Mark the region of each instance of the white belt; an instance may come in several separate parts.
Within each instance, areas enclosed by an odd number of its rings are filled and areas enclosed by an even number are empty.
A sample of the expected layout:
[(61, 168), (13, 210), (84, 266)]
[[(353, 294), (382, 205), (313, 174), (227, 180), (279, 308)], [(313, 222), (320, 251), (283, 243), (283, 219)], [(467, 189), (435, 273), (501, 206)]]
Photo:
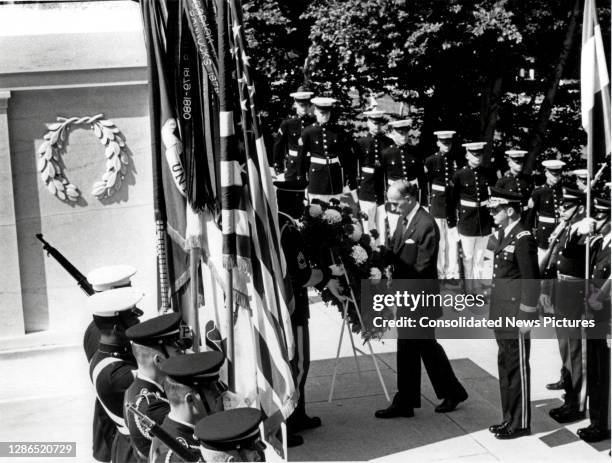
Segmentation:
[(460, 203), (463, 206), (470, 207), (474, 208), (483, 206), (486, 204), (483, 202), (471, 201), (462, 199), (461, 198)]
[(436, 184), (432, 184), (431, 186), (432, 190), (439, 191), (445, 192), (444, 191), (447, 189), (442, 185)]
[(376, 170), (372, 167), (362, 167), (362, 171), (369, 174), (373, 174), (375, 171)]
[(293, 157), (297, 157), (298, 155), (298, 151), (296, 150), (288, 150), (288, 155)]
[(556, 223), (556, 219), (553, 217), (538, 216), (538, 221), (545, 223)]
[[(412, 180), (407, 180), (410, 185), (418, 185), (418, 179), (414, 179)], [(388, 185), (392, 185), (395, 182), (402, 179), (388, 179)]]
[(329, 159), (316, 157), (311, 157), (311, 163), (320, 164), (334, 164), (339, 163), (339, 159), (338, 157), (330, 158)]

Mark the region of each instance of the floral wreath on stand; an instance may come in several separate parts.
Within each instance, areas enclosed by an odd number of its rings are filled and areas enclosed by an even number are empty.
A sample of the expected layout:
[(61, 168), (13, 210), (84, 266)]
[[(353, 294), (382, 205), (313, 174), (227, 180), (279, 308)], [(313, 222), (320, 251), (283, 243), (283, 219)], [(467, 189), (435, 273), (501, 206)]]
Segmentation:
[(384, 248), (375, 244), (376, 237), (364, 233), (360, 220), (368, 217), (362, 213), (354, 213), (353, 208), (333, 198), (329, 203), (315, 199), (305, 210), (299, 225), (305, 244), (307, 256), (314, 262), (331, 262), (332, 277), (339, 279), (341, 296), (347, 296), (346, 301), (342, 301), (326, 287), (321, 293), (322, 299), (326, 304), (336, 306), (342, 317), (346, 303), (348, 305), (347, 316), (352, 332), (360, 333), (365, 342), (371, 339), (380, 339), (387, 328), (376, 328), (373, 322), (374, 316), (392, 320), (393, 314), (387, 307), (380, 312), (374, 312), (371, 307), (359, 307), (362, 280), (370, 279), (374, 285), (383, 285), (387, 282), (383, 277), (383, 260)]

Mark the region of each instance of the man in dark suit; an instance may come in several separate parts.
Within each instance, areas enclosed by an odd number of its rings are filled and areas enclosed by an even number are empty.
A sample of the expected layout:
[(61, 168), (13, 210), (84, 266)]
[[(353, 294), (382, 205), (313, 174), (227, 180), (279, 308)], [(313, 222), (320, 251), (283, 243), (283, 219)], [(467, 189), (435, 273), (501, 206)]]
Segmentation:
[[(390, 186), (387, 199), (390, 206), (401, 215), (391, 241), (388, 256), (392, 271), (394, 290), (400, 290), (397, 283), (401, 283), (402, 289), (414, 294), (438, 294), (437, 266), (439, 235), (439, 231), (433, 217), (419, 205), (419, 187), (403, 179), (395, 182)], [(435, 408), (437, 413), (444, 413), (453, 411), (459, 403), (467, 399), (468, 395), (456, 377), (444, 350), (435, 337), (435, 328), (421, 327), (416, 329), (399, 329), (397, 356), (398, 390), (390, 407), (375, 412), (376, 418), (410, 417), (414, 416), (414, 407), (419, 408), (421, 404), (420, 381), (422, 359), (436, 394), (443, 402)], [(441, 317), (441, 307), (418, 307), (412, 311), (406, 308), (398, 308), (398, 317), (410, 317), (415, 319), (417, 327), (422, 316), (433, 319)]]

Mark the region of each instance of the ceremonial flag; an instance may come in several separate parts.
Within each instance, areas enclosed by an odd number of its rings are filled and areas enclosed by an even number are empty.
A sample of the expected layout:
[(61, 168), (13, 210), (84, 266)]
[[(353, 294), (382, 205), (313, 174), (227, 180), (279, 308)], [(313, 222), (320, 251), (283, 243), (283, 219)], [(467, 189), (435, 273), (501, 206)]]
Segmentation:
[(583, 19), (581, 68), (582, 125), (587, 134), (587, 163), (590, 177), (592, 177), (594, 164), (604, 161), (611, 152), (610, 126), (611, 122), (610, 84), (601, 32), (598, 22), (595, 0), (586, 0)]

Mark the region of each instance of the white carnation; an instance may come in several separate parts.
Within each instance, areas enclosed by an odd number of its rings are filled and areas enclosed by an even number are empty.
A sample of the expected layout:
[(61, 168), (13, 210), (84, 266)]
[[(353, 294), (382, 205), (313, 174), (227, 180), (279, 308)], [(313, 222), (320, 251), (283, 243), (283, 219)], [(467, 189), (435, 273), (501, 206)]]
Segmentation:
[(368, 255), (365, 249), (359, 245), (356, 245), (352, 247), (351, 256), (357, 265), (361, 265), (367, 261), (368, 257)]
[(323, 214), (323, 215), (322, 219), (331, 224), (340, 223), (342, 220), (342, 216), (340, 212), (334, 209), (327, 209)]

